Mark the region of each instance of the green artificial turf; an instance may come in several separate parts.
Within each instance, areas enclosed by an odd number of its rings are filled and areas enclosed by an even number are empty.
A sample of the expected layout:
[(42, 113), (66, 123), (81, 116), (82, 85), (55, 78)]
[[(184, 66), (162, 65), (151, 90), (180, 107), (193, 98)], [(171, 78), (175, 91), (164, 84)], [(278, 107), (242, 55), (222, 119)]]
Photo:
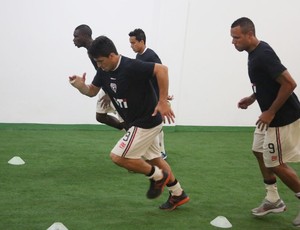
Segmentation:
[[(216, 216), (225, 216), (237, 230), (280, 230), (293, 229), (291, 222), (299, 210), (299, 202), (291, 191), (279, 181), (278, 185), (281, 196), (289, 207), (285, 213), (256, 218), (251, 215), (250, 210), (260, 203), (265, 194), (261, 176), (255, 159), (251, 153), (252, 134), (253, 128), (245, 127), (187, 127), (183, 126), (165, 127), (165, 143), (169, 162), (177, 178), (190, 198), (190, 202), (173, 211), (162, 211), (157, 207), (168, 198), (167, 190), (156, 200), (148, 200), (145, 196), (149, 183), (143, 175), (130, 173), (112, 163), (109, 157), (109, 152), (123, 133), (101, 125), (47, 125), (25, 124), (0, 124), (0, 230), (45, 230), (55, 222), (61, 222), (70, 230), (131, 229), (137, 230), (158, 229), (193, 229), (202, 230), (219, 229), (209, 224)], [(19, 156), (27, 163), (19, 166), (9, 165), (8, 161), (15, 156)], [(299, 172), (300, 164), (291, 165)]]

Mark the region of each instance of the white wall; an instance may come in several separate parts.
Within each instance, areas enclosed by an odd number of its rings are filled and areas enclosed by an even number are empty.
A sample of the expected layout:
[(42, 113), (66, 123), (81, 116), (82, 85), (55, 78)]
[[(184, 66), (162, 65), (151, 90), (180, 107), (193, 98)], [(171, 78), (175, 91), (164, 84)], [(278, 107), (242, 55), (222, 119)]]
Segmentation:
[[(230, 25), (237, 17), (246, 16), (252, 18), (256, 25), (258, 38), (269, 42), (300, 86), (299, 48), (297, 43), (300, 39), (298, 5), (298, 0), (289, 0), (284, 2), (280, 0), (252, 0), (250, 6), (241, 1), (233, 0), (222, 1), (218, 0), (203, 1), (199, 0), (149, 0), (145, 1), (133, 0), (75, 0), (71, 1), (63, 0), (14, 0), (6, 1), (2, 0), (0, 11), (1, 42), (0, 47), (1, 66), (0, 71), (0, 122), (21, 123), (83, 123), (96, 124), (95, 117), (96, 98), (89, 98), (81, 95), (67, 83), (69, 75), (87, 72), (87, 82), (92, 81), (95, 72), (86, 54), (85, 49), (77, 49), (73, 44), (73, 31), (76, 26), (83, 23), (88, 24), (92, 27), (94, 36), (105, 34), (115, 42), (119, 52), (126, 56), (135, 57), (128, 41), (128, 33), (135, 28), (142, 28), (147, 33), (147, 45), (154, 49), (169, 68), (170, 78), (170, 93), (176, 97), (172, 104), (176, 114), (176, 125), (253, 125), (259, 113), (257, 105), (247, 111), (241, 111), (236, 108), (237, 100), (252, 93), (247, 74), (247, 54), (237, 52), (231, 44)], [(300, 95), (299, 87), (296, 92)]]

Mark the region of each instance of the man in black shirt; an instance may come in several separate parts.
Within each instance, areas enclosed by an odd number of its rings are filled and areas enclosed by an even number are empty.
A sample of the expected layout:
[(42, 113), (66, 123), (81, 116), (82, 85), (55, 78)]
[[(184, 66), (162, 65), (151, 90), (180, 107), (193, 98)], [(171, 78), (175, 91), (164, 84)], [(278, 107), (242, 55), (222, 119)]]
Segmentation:
[[(162, 64), (162, 63), (158, 55), (151, 49), (147, 47), (146, 46), (146, 36), (143, 30), (141, 29), (135, 29), (129, 33), (129, 39), (131, 46), (131, 47), (136, 54), (136, 59), (147, 62), (152, 62)], [(165, 150), (164, 139), (164, 133), (162, 129), (159, 136), (160, 140), (161, 154), (163, 159), (167, 159), (167, 154)], [(157, 95), (158, 98), (159, 96), (159, 92), (156, 77), (153, 77), (151, 80), (155, 91)]]
[[(297, 85), (286, 68), (282, 63), (272, 48), (266, 42), (260, 41), (256, 38), (254, 24), (249, 18), (243, 17), (236, 20), (231, 26), (232, 43), (239, 52), (245, 51), (248, 52), (248, 72), (250, 80), (252, 84), (253, 94), (238, 101), (238, 108), (245, 109), (253, 103), (257, 101), (262, 112), (257, 121), (252, 150), (257, 158), (266, 185), (267, 195), (262, 204), (258, 207), (252, 210), (252, 214), (256, 216), (262, 216), (271, 213), (278, 213), (283, 211), (287, 208), (284, 203), (280, 198), (277, 191), (276, 182), (276, 176), (282, 180), (295, 194), (297, 198), (300, 198), (300, 180), (296, 173), (287, 163), (300, 161), (300, 104), (298, 99), (294, 92), (293, 92)], [(300, 226), (300, 213), (292, 223), (296, 226)]]
[[(172, 210), (181, 205), (189, 201), (189, 198), (183, 190), (180, 184), (176, 179), (168, 163), (161, 158), (158, 135), (162, 128), (162, 121), (168, 120), (169, 123), (174, 122), (175, 115), (168, 103), (168, 71), (167, 67), (157, 63), (144, 62), (119, 55), (113, 42), (108, 38), (104, 36), (100, 36), (94, 40), (89, 50), (89, 53), (97, 63), (99, 69), (91, 84), (85, 85), (85, 73), (82, 77), (74, 75), (69, 77), (70, 83), (83, 94), (91, 97), (96, 95), (102, 87), (110, 97), (120, 115), (129, 127), (128, 131), (117, 143), (111, 151), (110, 156), (113, 162), (119, 166), (127, 169), (127, 170), (146, 175), (150, 181), (150, 187), (147, 193), (147, 198), (152, 199), (158, 197), (162, 192), (166, 184), (170, 192), (168, 200), (159, 207), (164, 210)], [(160, 96), (158, 100), (155, 92), (151, 84), (151, 79), (156, 75), (158, 83)]]
[[(99, 99), (97, 100), (96, 111), (96, 120), (99, 122), (107, 125), (121, 130), (125, 128), (125, 123), (114, 116), (110, 115), (112, 113), (116, 113), (116, 111), (109, 98), (103, 90), (100, 90), (99, 95)], [(79, 48), (83, 47), (88, 50), (91, 45), (93, 41), (92, 36), (92, 31), (91, 29), (88, 25), (82, 24), (78, 26), (74, 29), (73, 35), (73, 39), (74, 45), (78, 47)], [(98, 69), (97, 64), (93, 59), (94, 58), (89, 57), (93, 65), (96, 70)]]

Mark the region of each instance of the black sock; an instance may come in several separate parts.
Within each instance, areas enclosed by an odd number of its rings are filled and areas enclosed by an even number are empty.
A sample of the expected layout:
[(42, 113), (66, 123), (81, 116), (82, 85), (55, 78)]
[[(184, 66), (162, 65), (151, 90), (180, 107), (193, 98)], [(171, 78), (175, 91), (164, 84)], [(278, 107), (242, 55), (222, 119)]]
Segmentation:
[(167, 187), (170, 187), (176, 185), (178, 181), (177, 181), (176, 177), (175, 180), (173, 182), (169, 182), (167, 185)]
[(271, 185), (276, 183), (276, 178), (269, 180), (265, 180), (264, 178), (264, 183), (268, 185)]
[(145, 176), (148, 176), (149, 177), (153, 175), (155, 171), (155, 168), (156, 167), (152, 166), (150, 173)]

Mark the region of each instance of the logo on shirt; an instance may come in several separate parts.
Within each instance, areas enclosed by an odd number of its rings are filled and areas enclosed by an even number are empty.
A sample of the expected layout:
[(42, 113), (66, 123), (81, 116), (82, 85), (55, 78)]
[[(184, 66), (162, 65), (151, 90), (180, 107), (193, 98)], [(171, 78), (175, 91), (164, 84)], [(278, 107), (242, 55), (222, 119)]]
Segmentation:
[(117, 89), (117, 85), (114, 83), (110, 83), (110, 86), (112, 90), (116, 93)]
[(277, 161), (277, 156), (272, 156), (271, 159), (273, 161)]
[(127, 100), (125, 99), (115, 99), (115, 100), (117, 104), (120, 108), (128, 108)]

